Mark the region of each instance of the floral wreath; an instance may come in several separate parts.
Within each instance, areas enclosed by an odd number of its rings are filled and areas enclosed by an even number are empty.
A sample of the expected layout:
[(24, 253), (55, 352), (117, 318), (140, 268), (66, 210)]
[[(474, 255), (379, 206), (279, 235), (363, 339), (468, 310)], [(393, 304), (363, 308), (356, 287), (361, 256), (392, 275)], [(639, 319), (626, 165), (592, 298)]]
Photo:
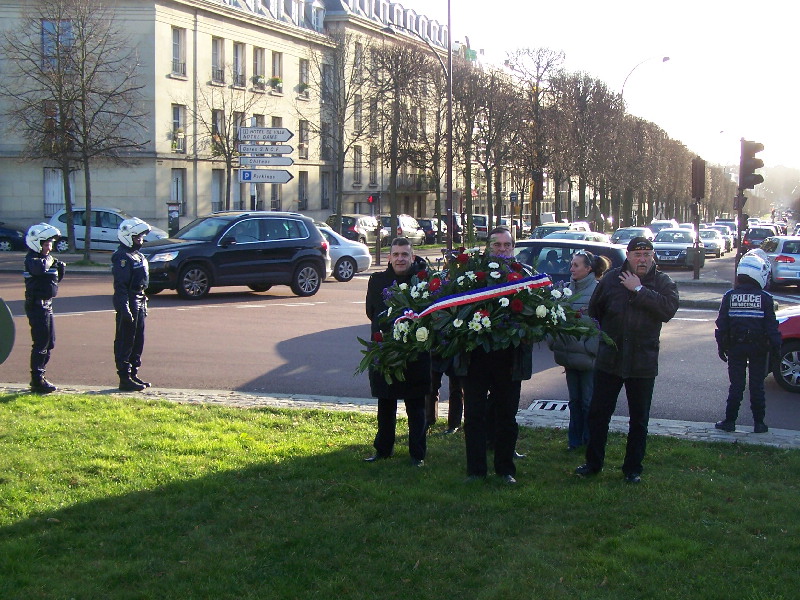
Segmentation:
[(482, 254), (476, 249), (468, 251), (461, 247), (439, 271), (428, 261), (428, 268), (417, 272), (408, 283), (394, 283), (383, 291), (383, 299), (388, 308), (380, 317), (380, 331), (375, 332), (369, 341), (358, 338), (363, 347), (363, 356), (356, 373), (372, 368), (384, 376), (387, 383), (404, 380), (405, 367), (422, 352), (433, 352), (445, 359), (480, 348), (488, 352), (540, 341), (549, 335), (580, 337), (599, 333), (597, 323), (568, 306), (572, 290), (554, 286), (547, 275), (531, 273), (524, 265), (514, 259)]

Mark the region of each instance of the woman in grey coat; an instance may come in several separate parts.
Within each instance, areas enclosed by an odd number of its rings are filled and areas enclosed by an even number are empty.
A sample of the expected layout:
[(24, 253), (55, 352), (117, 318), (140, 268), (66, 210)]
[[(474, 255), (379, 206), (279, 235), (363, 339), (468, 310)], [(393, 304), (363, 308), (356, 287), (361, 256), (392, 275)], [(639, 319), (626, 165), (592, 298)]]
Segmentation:
[[(599, 334), (591, 337), (576, 338), (569, 336), (562, 336), (551, 338), (548, 345), (554, 353), (555, 362), (565, 368), (569, 399), (569, 407), (570, 417), (568, 431), (568, 449), (572, 450), (586, 444), (588, 440), (588, 415), (593, 389), (593, 377), (594, 363), (599, 345)], [(590, 319), (585, 313), (592, 295), (599, 279), (610, 266), (608, 259), (602, 256), (595, 256), (589, 252), (580, 250), (573, 255), (570, 265), (571, 278), (568, 287), (572, 292), (570, 304), (572, 308), (583, 313), (582, 319)]]

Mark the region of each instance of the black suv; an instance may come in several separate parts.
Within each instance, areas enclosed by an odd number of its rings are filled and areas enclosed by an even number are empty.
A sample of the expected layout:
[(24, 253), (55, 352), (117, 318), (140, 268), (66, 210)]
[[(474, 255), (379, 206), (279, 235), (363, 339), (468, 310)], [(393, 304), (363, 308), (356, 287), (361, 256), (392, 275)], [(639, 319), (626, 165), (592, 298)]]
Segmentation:
[(317, 292), (322, 282), (331, 272), (328, 244), (310, 218), (296, 213), (231, 211), (215, 213), (197, 219), (183, 228), (172, 238), (145, 243), (141, 251), (148, 258), (150, 269), (150, 281), (147, 293), (157, 293), (165, 289), (176, 289), (180, 297), (197, 299), (205, 297), (213, 286), (247, 286), (254, 291), (263, 292), (275, 285), (290, 285), (293, 293), (299, 296), (311, 296)]

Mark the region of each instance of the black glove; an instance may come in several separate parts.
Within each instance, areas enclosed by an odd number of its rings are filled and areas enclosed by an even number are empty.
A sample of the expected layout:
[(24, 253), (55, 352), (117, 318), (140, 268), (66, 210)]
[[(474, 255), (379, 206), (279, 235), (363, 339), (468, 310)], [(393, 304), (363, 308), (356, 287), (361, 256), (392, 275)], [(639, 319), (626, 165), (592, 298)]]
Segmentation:
[(774, 347), (770, 349), (770, 363), (769, 365), (771, 369), (775, 369), (780, 365), (781, 359), (781, 354), (780, 347)]
[(719, 346), (718, 351), (718, 355), (719, 357), (722, 361), (727, 363), (728, 359), (727, 352), (727, 350)]
[(66, 265), (63, 261), (56, 261), (56, 264), (55, 264), (58, 276), (58, 281), (60, 282), (63, 278), (65, 273), (65, 269)]

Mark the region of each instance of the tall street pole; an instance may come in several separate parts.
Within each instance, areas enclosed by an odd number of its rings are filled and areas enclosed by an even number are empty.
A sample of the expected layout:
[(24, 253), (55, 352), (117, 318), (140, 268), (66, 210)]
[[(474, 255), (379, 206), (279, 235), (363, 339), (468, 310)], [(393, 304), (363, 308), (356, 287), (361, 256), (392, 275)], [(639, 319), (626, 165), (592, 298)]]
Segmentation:
[(447, 135), (446, 168), (446, 201), (447, 223), (447, 248), (448, 252), (452, 252), (453, 246), (454, 219), (453, 210), (453, 182), (452, 178), (453, 162), (453, 108), (452, 103), (453, 89), (452, 91), (453, 79), (452, 42), (451, 17), (451, 0), (447, 0), (448, 51), (448, 65), (446, 70), (447, 86), (447, 117), (446, 121)]

